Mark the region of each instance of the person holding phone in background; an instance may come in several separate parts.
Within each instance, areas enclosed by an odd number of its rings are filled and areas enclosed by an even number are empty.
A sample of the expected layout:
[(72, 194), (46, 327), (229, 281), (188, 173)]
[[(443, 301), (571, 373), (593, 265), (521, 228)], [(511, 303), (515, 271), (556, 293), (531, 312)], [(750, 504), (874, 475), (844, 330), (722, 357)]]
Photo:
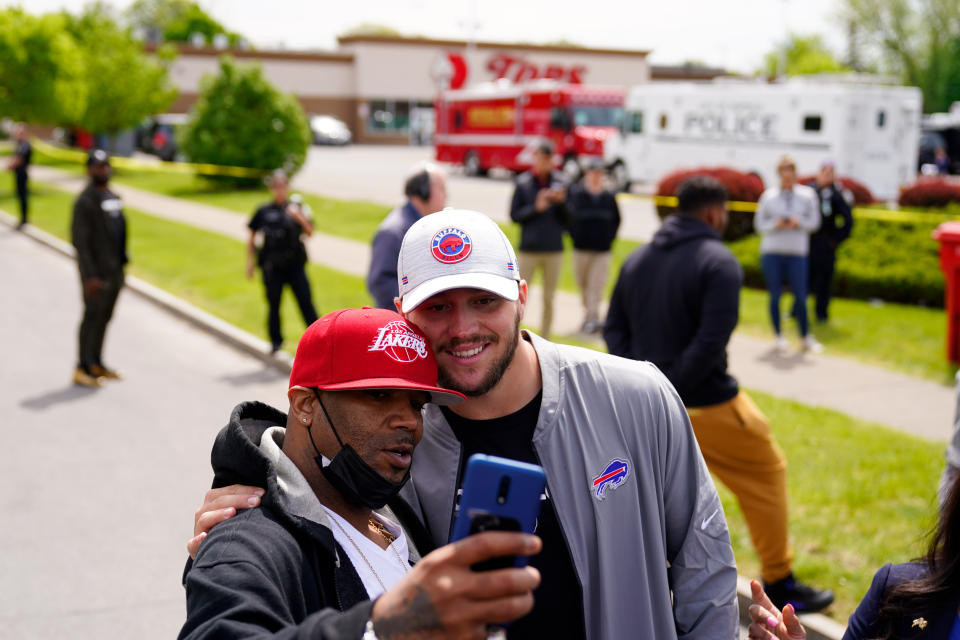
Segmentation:
[(533, 568), (507, 568), (482, 574), (471, 571), (471, 565), (501, 556), (525, 556), (538, 551), (538, 538), (520, 533), (486, 532), (437, 550), (409, 506), (397, 495), (409, 477), (415, 448), (423, 433), (421, 409), (425, 403), (457, 403), (464, 396), (437, 386), (437, 366), (423, 336), (394, 312), (376, 309), (350, 309), (331, 313), (309, 327), (299, 342), (290, 377), (288, 414), (254, 401), (238, 405), (213, 445), (214, 486), (242, 482), (258, 484), (269, 489), (253, 500), (259, 504), (211, 530), (185, 575), (187, 617), (179, 637), (188, 639), (252, 636), (388, 639), (395, 638), (486, 638), (488, 624), (507, 622), (528, 612), (539, 576)]
[(549, 140), (543, 140), (537, 145), (531, 170), (520, 175), (517, 179), (510, 209), (511, 220), (521, 225), (521, 237), (518, 255), (520, 272), (524, 280), (531, 281), (536, 271), (541, 270), (543, 279), (543, 307), (541, 327), (541, 336), (549, 338), (552, 327), (554, 299), (563, 263), (563, 235), (570, 222), (570, 216), (566, 203), (567, 193), (566, 180), (562, 173), (553, 169), (554, 146)]
[(789, 346), (781, 331), (780, 298), (783, 284), (786, 279), (793, 295), (793, 316), (797, 318), (804, 351), (822, 352), (822, 347), (809, 331), (809, 323), (806, 302), (808, 286), (808, 257), (811, 233), (817, 230), (821, 223), (818, 196), (812, 188), (798, 183), (795, 161), (784, 155), (776, 166), (781, 185), (766, 190), (759, 199), (753, 225), (761, 236), (761, 264), (769, 295), (769, 311), (776, 338), (776, 349), (784, 352)]

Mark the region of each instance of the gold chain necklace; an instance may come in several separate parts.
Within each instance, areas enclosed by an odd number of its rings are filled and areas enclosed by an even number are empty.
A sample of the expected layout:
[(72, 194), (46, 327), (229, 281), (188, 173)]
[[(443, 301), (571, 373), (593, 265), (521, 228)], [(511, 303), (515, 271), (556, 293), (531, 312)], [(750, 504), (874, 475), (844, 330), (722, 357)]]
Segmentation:
[[(374, 568), (373, 565), (363, 552), (357, 543), (347, 531), (339, 522), (336, 518), (330, 517), (329, 519), (335, 524), (346, 537), (364, 561), (374, 576), (384, 592), (388, 591), (385, 584)], [(409, 572), (409, 566), (404, 563), (397, 550), (391, 543), (390, 545), (401, 567), (405, 573)], [(377, 522), (380, 526), (384, 526), (381, 523)], [(371, 523), (375, 521), (371, 518)]]

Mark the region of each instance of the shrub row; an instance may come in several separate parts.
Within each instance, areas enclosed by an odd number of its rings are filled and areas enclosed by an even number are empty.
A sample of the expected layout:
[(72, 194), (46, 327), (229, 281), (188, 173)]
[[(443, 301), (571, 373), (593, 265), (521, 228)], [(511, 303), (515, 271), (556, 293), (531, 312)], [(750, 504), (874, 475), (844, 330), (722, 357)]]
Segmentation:
[(932, 178), (922, 178), (912, 185), (901, 190), (899, 200), (900, 206), (927, 207), (945, 207), (952, 203), (960, 203), (960, 182), (944, 177), (936, 177)]
[[(834, 294), (840, 297), (867, 299), (880, 299), (885, 301), (940, 307), (944, 305), (944, 279), (939, 267), (938, 244), (930, 238), (935, 225), (931, 223), (905, 223), (860, 219), (856, 219), (851, 239), (842, 244), (838, 252), (834, 284)], [(760, 265), (759, 236), (752, 235), (728, 244), (743, 266), (746, 286), (761, 288), (765, 286)]]

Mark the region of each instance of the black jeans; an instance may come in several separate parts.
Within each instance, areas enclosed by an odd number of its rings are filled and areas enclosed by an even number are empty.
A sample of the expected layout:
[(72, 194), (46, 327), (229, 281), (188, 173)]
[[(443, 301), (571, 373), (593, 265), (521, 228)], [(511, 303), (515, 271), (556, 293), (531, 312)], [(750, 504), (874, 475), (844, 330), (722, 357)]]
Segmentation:
[(269, 305), (268, 320), (268, 330), (272, 346), (277, 349), (282, 343), (280, 316), (280, 303), (284, 285), (289, 285), (295, 296), (304, 320), (308, 326), (317, 320), (317, 315), (313, 305), (310, 287), (303, 264), (295, 263), (288, 265), (282, 265), (266, 262), (261, 267), (267, 299)]
[(16, 192), (19, 200), (21, 215), (21, 223), (26, 224), (28, 217), (28, 195), (27, 174), (25, 173), (15, 172)]
[(79, 331), (79, 364), (81, 368), (87, 369), (92, 365), (102, 365), (101, 354), (107, 325), (112, 315), (119, 292), (123, 285), (123, 275), (104, 280), (104, 286), (96, 293), (92, 295), (88, 294), (81, 279), (81, 287), (83, 292), (84, 312)]
[(828, 307), (832, 293), (832, 284), (834, 273), (836, 255), (834, 251), (826, 248), (812, 250), (809, 256), (810, 272), (810, 291), (815, 297), (815, 312), (818, 320), (825, 322), (828, 318)]

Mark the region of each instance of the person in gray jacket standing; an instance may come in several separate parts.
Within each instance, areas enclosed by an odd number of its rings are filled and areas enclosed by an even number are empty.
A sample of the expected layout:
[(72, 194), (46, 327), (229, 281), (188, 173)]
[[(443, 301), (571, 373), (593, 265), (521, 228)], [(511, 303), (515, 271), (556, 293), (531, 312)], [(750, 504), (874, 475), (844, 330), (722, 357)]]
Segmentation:
[[(514, 250), (498, 226), (483, 213), (448, 210), (418, 220), (405, 235), (398, 263), (400, 312), (423, 331), (436, 355), (441, 385), (467, 396), (455, 411), (424, 409), (424, 436), (417, 448), (417, 462), (402, 495), (419, 514), (436, 544), (447, 542), (456, 513), (464, 460), (476, 452), (541, 463), (548, 479), (535, 532), (543, 548), (529, 563), (542, 574), (532, 612), (509, 626), (507, 637), (618, 640), (625, 638), (731, 640), (737, 637), (736, 569), (723, 510), (680, 398), (667, 380), (653, 365), (554, 343), (519, 329), (527, 300), (527, 284), (518, 275)], [(221, 510), (242, 507), (253, 489), (230, 487), (221, 494), (208, 494), (195, 519), (195, 534), (228, 515)]]
[(784, 279), (789, 284), (793, 297), (793, 316), (797, 318), (804, 349), (819, 352), (823, 348), (810, 333), (806, 304), (808, 281), (808, 259), (810, 235), (820, 227), (819, 201), (816, 192), (808, 186), (798, 184), (795, 162), (785, 155), (779, 162), (777, 168), (781, 183), (779, 187), (773, 187), (765, 191), (758, 202), (754, 225), (761, 238), (761, 263), (769, 294), (769, 310), (778, 350), (786, 350), (788, 344), (781, 331), (780, 306), (780, 297)]

